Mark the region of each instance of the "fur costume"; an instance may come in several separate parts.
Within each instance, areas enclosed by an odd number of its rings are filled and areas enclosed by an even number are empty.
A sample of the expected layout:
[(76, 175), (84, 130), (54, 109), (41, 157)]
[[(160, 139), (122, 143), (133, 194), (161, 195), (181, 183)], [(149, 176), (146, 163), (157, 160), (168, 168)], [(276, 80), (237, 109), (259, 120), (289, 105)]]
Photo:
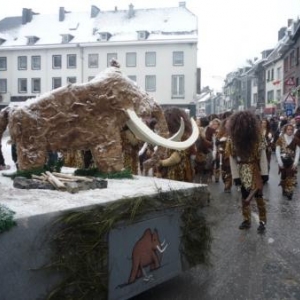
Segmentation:
[[(248, 229), (251, 225), (251, 209), (250, 202), (252, 197), (255, 197), (259, 215), (260, 224), (262, 224), (264, 231), (264, 225), (266, 222), (266, 212), (265, 203), (263, 197), (263, 183), (262, 176), (266, 177), (268, 173), (266, 153), (266, 144), (261, 132), (260, 125), (255, 115), (249, 111), (242, 111), (234, 114), (230, 117), (229, 122), (230, 138), (228, 142), (228, 149), (230, 156), (230, 164), (233, 178), (236, 184), (237, 185), (241, 184), (242, 200), (242, 211), (244, 222), (240, 225), (239, 229)], [(246, 223), (247, 227), (244, 226)]]

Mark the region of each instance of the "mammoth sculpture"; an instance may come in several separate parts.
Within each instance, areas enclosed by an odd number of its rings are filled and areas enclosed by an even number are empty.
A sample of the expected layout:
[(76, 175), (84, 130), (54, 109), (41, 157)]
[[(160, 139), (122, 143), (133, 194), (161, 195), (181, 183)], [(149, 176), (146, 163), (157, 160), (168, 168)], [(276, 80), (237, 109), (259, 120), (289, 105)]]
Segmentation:
[[(80, 150), (91, 150), (97, 168), (105, 173), (123, 170), (122, 153), (122, 145), (120, 131), (126, 126), (141, 140), (158, 146), (157, 155), (162, 155), (166, 148), (182, 150), (187, 148), (196, 141), (198, 134), (198, 127), (194, 121), (193, 134), (185, 141), (181, 142), (169, 139), (169, 133), (162, 109), (151, 97), (126, 76), (122, 74), (117, 66), (112, 66), (101, 73), (90, 82), (81, 84), (71, 84), (54, 90), (35, 99), (27, 100), (22, 107), (11, 108), (3, 113), (1, 117), (6, 118), (1, 129), (1, 136), (7, 124), (10, 132), (12, 143), (16, 144), (19, 168), (21, 170), (29, 170), (43, 167), (45, 162), (48, 151)], [(156, 134), (147, 127), (141, 119), (152, 117), (157, 119), (158, 134)]]

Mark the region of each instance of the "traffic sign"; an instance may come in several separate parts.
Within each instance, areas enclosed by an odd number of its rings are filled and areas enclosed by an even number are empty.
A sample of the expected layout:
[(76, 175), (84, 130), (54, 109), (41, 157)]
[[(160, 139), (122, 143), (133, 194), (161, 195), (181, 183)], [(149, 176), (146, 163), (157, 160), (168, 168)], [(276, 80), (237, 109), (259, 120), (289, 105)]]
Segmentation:
[(291, 78), (288, 78), (285, 82), (286, 85), (291, 86), (295, 86), (295, 82), (293, 77), (289, 77)]
[(288, 93), (287, 97), (285, 98), (284, 103), (295, 103), (295, 98), (290, 94), (292, 93)]

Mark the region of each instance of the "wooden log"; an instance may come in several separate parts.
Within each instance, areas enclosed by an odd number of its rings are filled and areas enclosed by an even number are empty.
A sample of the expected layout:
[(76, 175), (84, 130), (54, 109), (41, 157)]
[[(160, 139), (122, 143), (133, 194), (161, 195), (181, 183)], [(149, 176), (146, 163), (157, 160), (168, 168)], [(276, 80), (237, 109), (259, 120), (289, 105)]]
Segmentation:
[(64, 178), (62, 176), (61, 178), (57, 178), (62, 182), (75, 182), (80, 180), (78, 179)]
[(66, 190), (66, 186), (56, 177), (50, 172), (48, 171), (46, 171), (46, 175), (48, 175), (48, 178), (49, 182), (55, 185), (57, 189), (62, 190)]
[(45, 176), (40, 176), (33, 174), (31, 175), (32, 179), (37, 179), (43, 181), (47, 181), (47, 177), (46, 179)]
[(53, 172), (53, 176), (54, 174), (55, 176), (60, 178), (75, 179), (85, 181), (92, 182), (93, 180), (93, 179), (82, 176), (78, 176), (67, 174), (65, 174)]

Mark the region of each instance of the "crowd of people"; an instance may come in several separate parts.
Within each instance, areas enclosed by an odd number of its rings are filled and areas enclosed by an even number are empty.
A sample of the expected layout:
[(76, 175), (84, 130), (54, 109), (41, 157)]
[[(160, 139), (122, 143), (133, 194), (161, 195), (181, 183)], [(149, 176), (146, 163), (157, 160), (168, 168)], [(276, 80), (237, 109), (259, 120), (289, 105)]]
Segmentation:
[[(184, 151), (170, 151), (168, 158), (158, 161), (154, 168), (153, 176), (182, 181), (209, 184), (213, 181), (217, 183), (222, 182), (225, 193), (230, 193), (234, 184), (241, 191), (243, 220), (238, 229), (242, 230), (251, 228), (251, 201), (255, 199), (258, 211), (259, 219), (258, 233), (263, 233), (266, 229), (267, 216), (265, 202), (263, 195), (263, 186), (269, 179), (271, 156), (275, 156), (278, 163), (278, 170), (271, 170), (279, 173), (279, 184), (282, 189), (282, 195), (291, 201), (297, 181), (297, 168), (299, 160), (300, 142), (300, 116), (274, 118), (262, 118), (249, 111), (243, 111), (232, 113), (228, 112), (221, 115), (212, 115), (197, 119), (199, 130), (199, 138), (193, 146)], [(171, 108), (166, 111), (166, 118), (171, 135), (179, 129), (180, 119), (184, 117), (187, 130), (186, 134), (182, 137), (183, 141), (190, 133), (189, 119), (185, 116), (183, 110)], [(152, 156), (150, 150), (148, 158)]]
[[(199, 130), (199, 136), (195, 144), (185, 150), (168, 150), (164, 158), (157, 154), (157, 146), (139, 141), (128, 128), (124, 128), (121, 134), (123, 153), (123, 161), (124, 167), (130, 170), (132, 174), (150, 176), (148, 175), (174, 180), (205, 184), (213, 182), (223, 184), (225, 193), (230, 193), (234, 184), (241, 191), (243, 220), (239, 227), (241, 230), (251, 228), (251, 201), (255, 199), (259, 215), (258, 233), (263, 233), (266, 228), (266, 212), (265, 201), (263, 197), (263, 186), (269, 179), (270, 165), (272, 153), (276, 157), (278, 164), (278, 170), (271, 170), (279, 173), (279, 184), (282, 189), (282, 193), (288, 200), (292, 200), (295, 187), (297, 183), (297, 170), (300, 153), (300, 113), (293, 117), (267, 118), (262, 118), (249, 111), (242, 111), (233, 113), (229, 112), (219, 115), (212, 115), (196, 119)], [(184, 132), (181, 137), (182, 142), (192, 134), (192, 124), (185, 110), (175, 107), (164, 109), (165, 117), (171, 137), (177, 133), (183, 120), (184, 124)], [(93, 159), (90, 151), (63, 153), (66, 166), (87, 168), (93, 166)], [(155, 119), (145, 120), (149, 128), (155, 132), (157, 123)], [(3, 155), (0, 150), (0, 169), (7, 169)], [(12, 145), (12, 157), (17, 166), (17, 157), (14, 145)]]

